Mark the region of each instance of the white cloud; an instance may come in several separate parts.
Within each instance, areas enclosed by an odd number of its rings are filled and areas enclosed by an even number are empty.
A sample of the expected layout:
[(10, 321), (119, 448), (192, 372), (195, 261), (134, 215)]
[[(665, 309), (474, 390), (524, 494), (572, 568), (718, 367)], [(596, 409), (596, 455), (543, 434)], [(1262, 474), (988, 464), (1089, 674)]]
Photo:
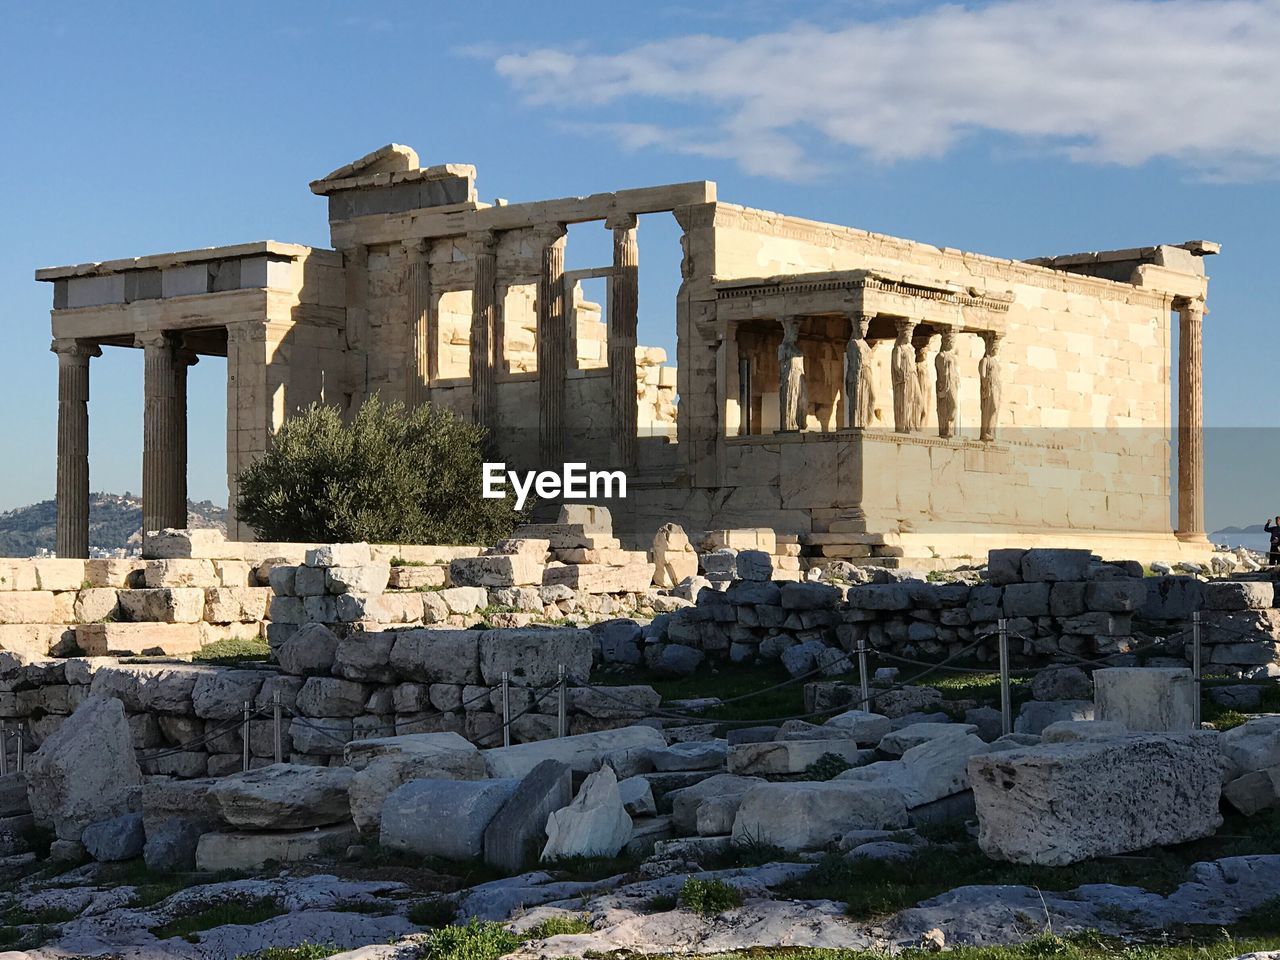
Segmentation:
[(1280, 0), (1007, 0), (983, 6), (944, 5), (910, 17), (882, 18), (834, 30), (804, 24), (740, 39), (692, 34), (606, 54), (543, 49), (496, 57), (495, 69), (532, 104), (561, 106), (599, 121), (594, 126), (630, 149), (651, 148), (734, 159), (747, 172), (790, 178), (805, 178), (823, 168), (805, 145), (850, 149), (879, 163), (943, 155), (968, 135), (989, 131), (1084, 162), (1136, 165), (1158, 158), (1174, 159), (1203, 176), (1222, 179), (1264, 179), (1280, 174)]

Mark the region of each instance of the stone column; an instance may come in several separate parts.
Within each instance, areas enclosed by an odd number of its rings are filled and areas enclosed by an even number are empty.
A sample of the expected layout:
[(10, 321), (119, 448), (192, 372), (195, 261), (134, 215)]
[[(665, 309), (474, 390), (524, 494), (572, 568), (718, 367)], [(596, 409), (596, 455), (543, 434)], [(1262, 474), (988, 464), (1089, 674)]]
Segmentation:
[(1204, 503), (1204, 443), (1203, 420), (1202, 325), (1205, 308), (1203, 300), (1180, 300), (1175, 302), (1179, 317), (1178, 430), (1178, 478), (1177, 537), (1187, 540), (1203, 540), (1205, 536)]
[(89, 360), (102, 354), (97, 345), (82, 340), (61, 339), (53, 341), (51, 348), (59, 357), (55, 544), (57, 556), (65, 558), (87, 558), (89, 550), (89, 439), (88, 434)]
[(912, 336), (917, 322), (909, 318), (900, 318), (895, 321), (897, 335), (891, 358), (891, 367), (895, 431), (904, 434), (911, 433), (914, 426), (916, 396), (918, 381), (916, 371), (915, 352), (912, 345)]
[(936, 395), (938, 418), (938, 433), (941, 438), (955, 437), (958, 418), (960, 382), (959, 363), (955, 348), (956, 340), (956, 332), (954, 327), (943, 327), (941, 331), (941, 347), (935, 359), (936, 377)]
[(845, 389), (846, 425), (855, 428), (865, 428), (871, 425), (873, 403), (873, 372), (871, 368), (871, 346), (867, 340), (872, 315), (859, 313), (851, 317), (851, 336), (846, 346)]
[(183, 528), (187, 523), (188, 483), (188, 436), (187, 397), (188, 369), (198, 363), (198, 355), (187, 349), (175, 349), (174, 362), (175, 386), (174, 395), (176, 399), (175, 412), (177, 419), (176, 431), (177, 449), (175, 460), (179, 467), (174, 476), (175, 491), (173, 491), (174, 503), (180, 506)]
[(416, 409), (428, 400), (432, 378), (432, 353), (435, 349), (431, 332), (430, 309), (430, 290), (427, 242), (421, 239), (405, 242), (406, 265), (405, 290), (407, 305), (407, 321), (411, 347), (407, 377), (406, 404), (410, 410)]
[(473, 305), (470, 341), (470, 373), (472, 392), (472, 416), (475, 423), (489, 430), (493, 424), (495, 398), (493, 341), (497, 306), (496, 283), (496, 234), (492, 231), (481, 231), (470, 235), (473, 263)]
[(783, 432), (796, 432), (804, 430), (807, 420), (807, 391), (803, 353), (798, 343), (798, 318), (785, 317), (780, 320), (783, 327), (783, 340), (778, 349), (779, 373), (779, 429)]
[(540, 271), (537, 298), (537, 319), (536, 336), (539, 385), (539, 453), (546, 469), (555, 469), (550, 465), (562, 463), (564, 455), (564, 415), (566, 386), (568, 338), (564, 267), (566, 230), (564, 224), (553, 224), (538, 237), (542, 242)]
[(981, 419), (980, 432), (980, 439), (984, 441), (994, 441), (1000, 416), (1002, 393), (1002, 384), (998, 349), (1002, 334), (990, 331), (981, 333), (985, 346), (984, 355), (979, 362)]
[(606, 220), (606, 226), (613, 230), (613, 269), (608, 321), (608, 362), (611, 374), (611, 390), (613, 409), (613, 431), (619, 466), (625, 468), (634, 466), (636, 454), (637, 414), (637, 385), (636, 362), (638, 309), (638, 251), (636, 237), (637, 217), (633, 214), (618, 214)]
[(186, 527), (185, 501), (178, 499), (185, 484), (178, 474), (185, 474), (186, 464), (181, 458), (186, 444), (180, 435), (185, 427), (185, 394), (179, 397), (178, 359), (173, 343), (164, 332), (153, 331), (138, 335), (135, 342), (144, 349), (144, 425), (142, 494), (143, 504), (143, 532)]

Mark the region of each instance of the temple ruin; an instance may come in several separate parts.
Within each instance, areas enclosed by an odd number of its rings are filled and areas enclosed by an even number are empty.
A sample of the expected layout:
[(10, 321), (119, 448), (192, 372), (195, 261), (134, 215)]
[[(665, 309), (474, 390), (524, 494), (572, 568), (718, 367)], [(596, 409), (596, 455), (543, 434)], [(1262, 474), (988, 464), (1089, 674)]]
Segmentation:
[[(143, 495), (145, 529), (186, 526), (186, 371), (202, 355), (227, 357), (227, 471), (233, 508), (236, 477), (292, 413), (318, 400), (350, 410), (368, 397), (443, 405), (487, 427), (501, 458), (529, 469), (576, 461), (629, 472), (628, 502), (611, 506), (622, 539), (644, 544), (668, 520), (703, 529), (759, 526), (797, 535), (814, 555), (865, 560), (982, 556), (992, 546), (1089, 546), (1134, 558), (1204, 555), (1201, 331), (1207, 288), (1203, 257), (1219, 250), (1207, 241), (1022, 261), (1001, 259), (719, 202), (714, 182), (692, 182), (525, 203), (481, 203), (470, 165), (421, 166), (414, 149), (390, 144), (310, 184), (328, 202), (333, 250), (270, 241), (38, 270), (36, 279), (54, 283), (53, 346), (59, 361), (57, 552), (66, 558), (88, 555), (89, 360), (111, 346), (145, 351)], [(662, 351), (638, 345), (640, 216), (671, 213), (682, 230), (681, 284), (671, 311), (677, 342), (674, 370)], [(613, 260), (594, 269), (565, 270), (566, 228), (590, 221), (612, 232)], [(608, 292), (601, 305), (587, 301), (581, 285), (604, 278)], [(253, 532), (232, 519), (230, 536), (250, 540)]]

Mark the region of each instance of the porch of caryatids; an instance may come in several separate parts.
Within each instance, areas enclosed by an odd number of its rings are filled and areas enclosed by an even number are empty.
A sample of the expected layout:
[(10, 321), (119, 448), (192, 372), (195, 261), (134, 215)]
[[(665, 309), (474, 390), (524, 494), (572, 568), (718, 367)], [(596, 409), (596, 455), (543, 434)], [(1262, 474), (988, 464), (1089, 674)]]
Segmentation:
[(89, 359), (102, 355), (100, 347), (88, 341), (72, 339), (54, 340), (50, 349), (57, 354), (59, 367), (57, 439), (55, 547), (58, 557), (87, 558), (89, 551), (89, 435), (88, 406), (90, 385), (89, 374)]

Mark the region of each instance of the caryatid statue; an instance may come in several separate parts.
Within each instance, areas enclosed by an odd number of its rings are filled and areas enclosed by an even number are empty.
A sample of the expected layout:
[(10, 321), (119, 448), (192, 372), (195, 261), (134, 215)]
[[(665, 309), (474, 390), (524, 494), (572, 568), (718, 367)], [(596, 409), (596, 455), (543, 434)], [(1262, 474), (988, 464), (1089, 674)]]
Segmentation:
[(928, 409), (929, 399), (933, 393), (932, 378), (928, 363), (929, 339), (915, 345), (916, 357), (916, 386), (912, 425), (915, 430), (922, 431), (926, 425), (928, 418)]
[(783, 327), (783, 339), (778, 349), (779, 377), (780, 431), (801, 431), (806, 424), (808, 406), (803, 354), (798, 343), (798, 318), (783, 318), (781, 322)]
[(912, 431), (914, 424), (918, 384), (914, 350), (912, 344), (912, 334), (916, 325), (915, 321), (906, 318), (896, 320), (896, 338), (891, 357), (891, 371), (893, 390), (894, 424), (896, 432), (905, 434)]
[(994, 332), (983, 332), (982, 336), (985, 346), (984, 356), (979, 361), (981, 404), (981, 419), (980, 438), (984, 441), (994, 440), (1000, 412), (1002, 388), (999, 359), (997, 355), (1001, 335)]
[(855, 314), (852, 319), (852, 334), (846, 349), (845, 391), (848, 425), (857, 428), (870, 427), (874, 414), (874, 394), (872, 360), (872, 348), (867, 339), (871, 318), (868, 314)]
[(956, 337), (955, 329), (951, 327), (943, 327), (941, 333), (941, 348), (935, 359), (936, 379), (936, 390), (939, 437), (950, 438), (955, 436), (957, 428), (960, 383), (959, 364), (955, 349)]

